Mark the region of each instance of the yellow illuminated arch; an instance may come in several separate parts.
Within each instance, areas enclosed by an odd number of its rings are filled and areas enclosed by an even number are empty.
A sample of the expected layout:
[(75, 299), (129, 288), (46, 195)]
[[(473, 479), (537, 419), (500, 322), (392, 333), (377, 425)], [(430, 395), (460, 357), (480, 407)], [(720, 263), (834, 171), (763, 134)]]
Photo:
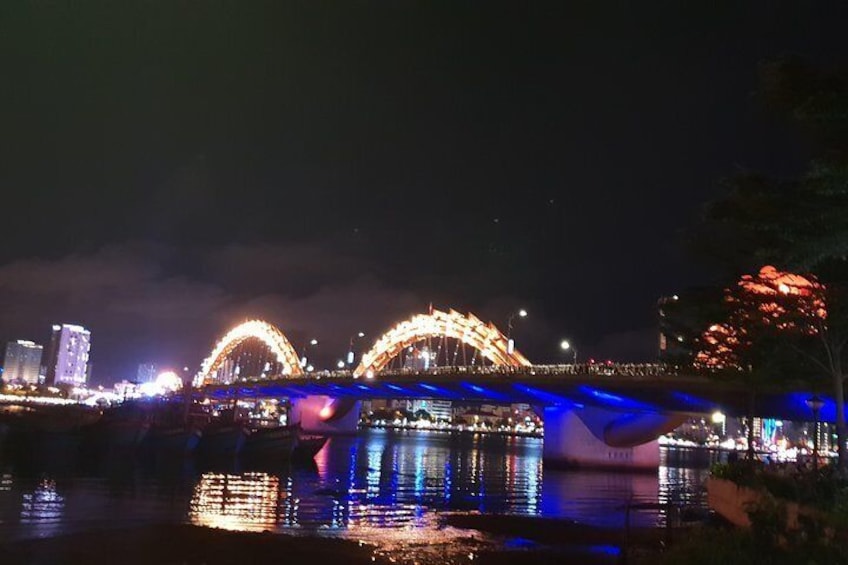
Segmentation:
[(259, 320), (249, 320), (233, 328), (219, 340), (216, 346), (211, 353), (204, 361), (202, 366), (199, 381), (204, 382), (213, 375), (227, 357), (235, 348), (246, 340), (251, 338), (260, 340), (269, 348), (276, 357), (277, 362), (282, 365), (282, 374), (287, 375), (299, 375), (303, 374), (296, 351), (286, 337), (275, 325)]
[(532, 364), (518, 351), (508, 352), (508, 339), (491, 323), (486, 324), (470, 313), (466, 316), (453, 310), (448, 312), (433, 310), (428, 314), (420, 314), (398, 324), (379, 338), (370, 351), (363, 355), (361, 362), (354, 371), (354, 376), (361, 376), (371, 372), (379, 372), (405, 348), (423, 339), (447, 337), (458, 340), (478, 350), (483, 357), (495, 365), (510, 366), (528, 366)]

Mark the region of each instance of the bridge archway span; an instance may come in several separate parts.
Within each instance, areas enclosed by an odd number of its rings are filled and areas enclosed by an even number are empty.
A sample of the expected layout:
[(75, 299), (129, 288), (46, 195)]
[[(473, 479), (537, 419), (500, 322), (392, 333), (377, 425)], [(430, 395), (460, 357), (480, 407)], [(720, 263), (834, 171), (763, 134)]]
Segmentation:
[(297, 353), (289, 341), (279, 328), (267, 322), (260, 320), (249, 320), (233, 328), (220, 339), (210, 354), (203, 362), (198, 380), (202, 383), (207, 381), (220, 367), (229, 354), (241, 344), (250, 339), (256, 339), (264, 343), (270, 350), (282, 368), (282, 375), (299, 376), (303, 374)]
[(472, 314), (464, 315), (454, 310), (447, 311), (433, 310), (427, 314), (419, 314), (399, 323), (382, 335), (368, 352), (363, 355), (360, 363), (354, 371), (355, 377), (377, 373), (382, 370), (406, 348), (422, 340), (445, 337), (457, 340), (477, 350), (483, 357), (494, 365), (507, 366), (528, 366), (532, 364), (517, 350), (509, 351), (507, 337), (491, 322), (485, 323)]

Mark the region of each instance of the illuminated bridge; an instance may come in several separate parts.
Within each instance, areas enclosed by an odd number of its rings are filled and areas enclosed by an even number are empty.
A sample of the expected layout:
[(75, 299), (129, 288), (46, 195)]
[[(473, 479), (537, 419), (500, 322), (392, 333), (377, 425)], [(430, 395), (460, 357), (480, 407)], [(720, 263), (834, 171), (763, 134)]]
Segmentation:
[[(353, 370), (305, 372), (304, 363), (281, 331), (269, 323), (253, 320), (236, 327), (222, 338), (204, 362), (196, 383), (210, 396), (219, 398), (288, 397), (292, 405), (292, 418), (308, 430), (325, 433), (355, 431), (361, 400), (380, 398), (436, 398), (468, 402), (525, 403), (544, 408), (545, 432), (544, 456), (547, 464), (649, 468), (659, 465), (658, 438), (690, 417), (720, 411), (732, 416), (745, 416), (750, 398), (744, 387), (708, 376), (681, 372), (659, 364), (600, 364), (532, 365), (493, 324), (486, 324), (472, 315), (434, 310), (403, 321), (381, 336)], [(813, 419), (805, 401), (811, 395), (803, 390), (759, 390), (756, 399), (757, 416), (803, 421)], [(824, 420), (833, 420), (835, 407), (828, 401), (820, 416)]]

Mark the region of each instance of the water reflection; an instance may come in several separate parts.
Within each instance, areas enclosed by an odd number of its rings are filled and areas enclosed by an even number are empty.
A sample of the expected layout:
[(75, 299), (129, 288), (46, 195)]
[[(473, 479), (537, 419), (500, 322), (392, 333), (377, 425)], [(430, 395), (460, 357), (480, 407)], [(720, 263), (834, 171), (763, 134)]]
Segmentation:
[(260, 531), (274, 528), (277, 522), (277, 508), (279, 497), (279, 478), (265, 473), (248, 472), (239, 475), (208, 473), (201, 475), (190, 503), (189, 520), (196, 525), (234, 530), (253, 531)]
[(60, 531), (83, 525), (121, 521), (132, 523), (185, 521), (203, 526), (252, 531), (324, 531), (371, 541), (426, 544), (439, 537), (454, 535), (439, 524), (440, 511), (464, 511), (564, 518), (595, 525), (618, 527), (623, 524), (626, 503), (641, 507), (632, 516), (633, 525), (663, 524), (668, 506), (702, 505), (707, 463), (701, 454), (664, 453), (660, 471), (650, 474), (543, 471), (541, 439), (454, 435), (442, 433), (371, 432), (355, 437), (333, 438), (310, 465), (275, 464), (269, 467), (247, 461), (205, 463), (199, 460), (171, 461), (126, 460), (91, 471), (68, 470), (64, 475), (50, 475), (56, 482), (40, 480), (37, 469), (9, 464), (0, 475), (0, 534), (40, 535), (46, 525), (58, 525)]
[(700, 505), (705, 471), (664, 466), (655, 474), (550, 471), (543, 475), (540, 441), (532, 438), (463, 438), (389, 434), (339, 441), (312, 470), (286, 469), (283, 474), (247, 472), (239, 474), (202, 474), (191, 503), (191, 522), (248, 529), (297, 528), (339, 530), (406, 529), (426, 528), (434, 512), (445, 510), (471, 510), (494, 513), (553, 516), (601, 526), (618, 527), (624, 524), (625, 504), (638, 507), (631, 517), (633, 525), (663, 524), (667, 505)]
[(41, 480), (32, 492), (23, 493), (20, 516), (20, 521), (41, 536), (52, 534), (58, 530), (61, 522), (65, 505), (65, 499), (57, 493), (55, 481), (46, 478)]

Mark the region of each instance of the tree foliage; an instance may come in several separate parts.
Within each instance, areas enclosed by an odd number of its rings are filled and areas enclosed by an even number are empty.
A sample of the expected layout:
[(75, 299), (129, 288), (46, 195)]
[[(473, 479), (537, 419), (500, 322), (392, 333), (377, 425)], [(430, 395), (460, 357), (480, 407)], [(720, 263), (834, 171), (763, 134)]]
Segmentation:
[[(703, 221), (694, 234), (695, 249), (701, 256), (716, 259), (735, 275), (763, 264), (774, 264), (794, 272), (816, 274), (807, 278), (820, 284), (828, 315), (821, 319), (814, 334), (799, 335), (810, 339), (795, 340), (793, 347), (805, 361), (803, 366), (829, 378), (837, 408), (837, 428), (840, 439), (840, 465), (848, 470), (848, 424), (845, 417), (845, 388), (846, 345), (848, 341), (848, 72), (813, 68), (796, 60), (780, 60), (761, 67), (759, 97), (766, 107), (796, 124), (815, 155), (805, 172), (792, 179), (776, 179), (760, 173), (743, 172), (724, 182), (726, 194), (707, 206)], [(776, 326), (757, 324), (762, 333), (755, 335), (739, 335), (739, 328), (745, 326), (745, 308), (738, 306), (728, 326), (717, 326), (709, 346), (719, 349), (722, 343), (734, 345), (732, 351), (756, 356), (760, 367), (765, 368), (771, 359), (772, 371), (785, 370), (785, 364), (776, 362), (787, 348), (779, 345), (789, 337), (798, 338), (798, 332), (775, 332)], [(744, 366), (750, 360), (730, 359)], [(742, 294), (739, 305), (749, 300)]]
[(771, 266), (765, 266), (755, 275), (743, 275), (735, 286), (727, 290), (724, 300), (727, 308), (727, 317), (723, 322), (713, 324), (704, 331), (699, 341), (701, 346), (695, 358), (696, 366), (719, 370), (768, 371), (775, 376), (782, 369), (798, 367), (787, 362), (793, 355), (792, 349), (798, 342), (821, 332), (827, 317), (824, 295), (825, 288), (813, 277), (806, 277), (779, 271)]

